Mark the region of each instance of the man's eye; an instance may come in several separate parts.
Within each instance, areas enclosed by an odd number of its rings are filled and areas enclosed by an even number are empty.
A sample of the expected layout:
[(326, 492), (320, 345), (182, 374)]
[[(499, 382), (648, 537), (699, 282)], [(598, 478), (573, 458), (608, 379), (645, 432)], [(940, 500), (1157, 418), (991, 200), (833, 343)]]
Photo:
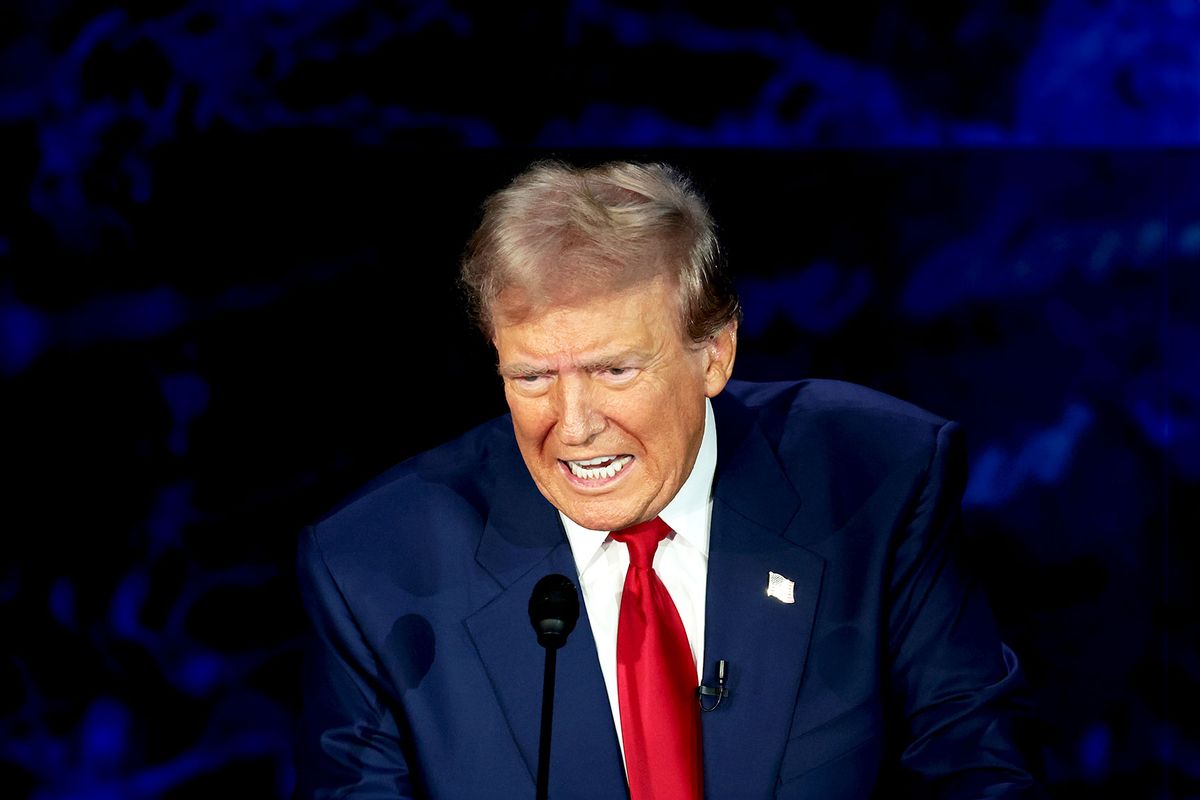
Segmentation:
[(632, 367), (606, 367), (600, 372), (604, 377), (616, 382), (622, 383), (633, 379), (637, 373), (637, 369)]

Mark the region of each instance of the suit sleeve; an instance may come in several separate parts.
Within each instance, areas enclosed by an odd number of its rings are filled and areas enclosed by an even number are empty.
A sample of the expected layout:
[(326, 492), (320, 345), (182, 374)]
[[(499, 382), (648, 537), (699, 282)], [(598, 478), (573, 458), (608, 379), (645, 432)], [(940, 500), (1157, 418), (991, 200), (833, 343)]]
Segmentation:
[(963, 566), (961, 504), (966, 472), (963, 445), (956, 425), (949, 422), (938, 431), (936, 449), (894, 551), (889, 592), (888, 646), (891, 666), (891, 690), (896, 704), (901, 706), (902, 748), (900, 761), (910, 796), (943, 798), (1044, 797), (1020, 749), (1018, 733), (1025, 710), (1021, 697), (1020, 674), (1016, 657), (1001, 641), (981, 588)]
[(298, 551), (298, 575), (302, 599), (314, 628), (305, 656), (303, 706), (296, 749), (297, 799), (354, 798), (377, 800), (414, 797), (417, 793), (404, 753), (404, 729), (381, 691), (375, 656), (362, 637), (358, 625), (324, 559), (314, 531), (310, 528), (302, 535)]

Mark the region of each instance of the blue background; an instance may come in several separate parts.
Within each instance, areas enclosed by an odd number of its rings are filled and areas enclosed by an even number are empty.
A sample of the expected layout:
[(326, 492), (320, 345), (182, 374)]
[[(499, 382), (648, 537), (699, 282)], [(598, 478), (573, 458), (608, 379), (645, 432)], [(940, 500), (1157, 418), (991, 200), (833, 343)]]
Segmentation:
[(891, 392), (965, 424), (972, 472), (965, 500), (972, 553), (1039, 703), (1047, 781), (1058, 797), (1200, 797), (1200, 644), (1196, 590), (1200, 422), (1200, 2), (992, 1), (970, 3), (736, 4), (715, 16), (680, 3), (569, 1), (537, 10), (443, 2), (25, 2), (0, 8), (0, 631), (0, 776), (6, 797), (131, 798), (288, 795), (303, 621), (291, 564), (299, 527), (382, 468), (505, 410), (489, 352), (462, 314), (454, 270), (483, 198), (536, 157), (663, 159), (689, 170), (711, 201), (747, 310), (736, 374), (747, 379), (843, 378)]

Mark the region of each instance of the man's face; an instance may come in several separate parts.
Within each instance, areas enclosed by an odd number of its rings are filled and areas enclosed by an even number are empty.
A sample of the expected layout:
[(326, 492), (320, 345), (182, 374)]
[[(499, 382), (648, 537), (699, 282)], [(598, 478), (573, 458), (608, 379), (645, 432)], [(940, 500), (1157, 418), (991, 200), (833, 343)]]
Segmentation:
[(500, 295), (494, 341), (517, 442), (527, 467), (542, 494), (569, 518), (591, 530), (616, 530), (655, 517), (677, 493), (692, 469), (702, 440), (706, 399), (722, 391), (732, 369), (736, 335), (732, 326), (711, 341), (699, 346), (685, 339), (679, 320), (677, 292), (664, 278), (580, 302), (550, 307), (505, 323), (505, 294)]

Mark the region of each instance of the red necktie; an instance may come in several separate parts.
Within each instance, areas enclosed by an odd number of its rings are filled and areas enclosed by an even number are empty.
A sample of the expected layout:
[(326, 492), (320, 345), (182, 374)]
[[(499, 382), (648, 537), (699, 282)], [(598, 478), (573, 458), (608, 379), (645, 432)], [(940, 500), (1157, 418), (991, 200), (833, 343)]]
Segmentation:
[(672, 529), (657, 518), (611, 534), (614, 539), (627, 544), (630, 559), (619, 610), (617, 645), (617, 681), (623, 741), (632, 800), (696, 800), (703, 795), (699, 710), (695, 695), (697, 676), (683, 623), (671, 597), (652, 567), (656, 546)]

